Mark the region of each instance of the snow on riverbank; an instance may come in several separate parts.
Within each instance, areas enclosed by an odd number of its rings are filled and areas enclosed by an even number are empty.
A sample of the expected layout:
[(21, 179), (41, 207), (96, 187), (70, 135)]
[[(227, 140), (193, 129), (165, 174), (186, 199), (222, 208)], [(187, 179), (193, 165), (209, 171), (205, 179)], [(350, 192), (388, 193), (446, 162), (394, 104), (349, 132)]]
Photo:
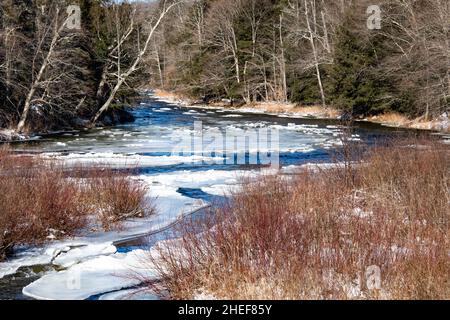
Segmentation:
[(159, 254), (159, 250), (166, 243), (180, 240), (164, 240), (147, 250), (138, 249), (125, 253), (117, 253), (106, 256), (100, 256), (75, 265), (63, 271), (46, 274), (38, 280), (32, 283), (23, 289), (23, 293), (27, 296), (37, 299), (44, 300), (84, 300), (96, 296), (101, 300), (125, 300), (129, 299), (150, 300), (156, 300), (160, 298), (143, 288), (137, 288), (144, 282), (154, 281), (158, 279), (158, 273), (154, 263), (154, 259), (158, 259)]
[(250, 104), (239, 107), (234, 107), (226, 103), (207, 104), (205, 103), (195, 104), (190, 100), (173, 93), (161, 90), (155, 90), (157, 91), (148, 93), (148, 95), (158, 101), (170, 104), (174, 104), (181, 107), (193, 109), (198, 108), (202, 109), (221, 110), (230, 111), (234, 113), (251, 114), (269, 114), (283, 117), (302, 118), (331, 119), (338, 119), (342, 115), (341, 111), (330, 108), (326, 109), (318, 106), (303, 106), (305, 107), (298, 106), (292, 103), (272, 102), (263, 102)]
[(24, 288), (23, 293), (28, 296), (39, 299), (86, 299), (94, 295), (111, 293), (103, 298), (108, 299), (125, 298), (129, 292), (116, 290), (131, 288), (141, 283), (140, 277), (133, 277), (133, 272), (137, 270), (144, 272), (147, 279), (156, 276), (152, 266), (139, 264), (149, 252), (138, 250), (127, 253), (118, 253), (113, 243), (119, 239), (132, 239), (138, 236), (153, 231), (160, 230), (183, 215), (205, 206), (205, 202), (186, 197), (177, 192), (179, 188), (197, 188), (209, 193), (220, 195), (228, 194), (230, 190), (237, 190), (241, 178), (255, 178), (262, 174), (272, 174), (274, 170), (252, 171), (222, 171), (210, 170), (205, 172), (188, 171), (135, 177), (146, 182), (151, 186), (150, 197), (156, 197), (157, 215), (144, 219), (138, 219), (126, 221), (124, 231), (93, 234), (80, 239), (51, 245), (47, 248), (45, 257), (42, 261), (63, 267), (68, 269), (58, 272), (51, 272)]
[(87, 259), (101, 255), (106, 255), (116, 253), (116, 248), (112, 245), (116, 242), (137, 238), (164, 228), (175, 222), (182, 216), (207, 206), (207, 202), (190, 198), (183, 196), (177, 192), (177, 188), (164, 186), (152, 186), (148, 196), (155, 204), (158, 210), (156, 214), (145, 218), (137, 218), (124, 221), (120, 229), (108, 232), (92, 232), (76, 238), (52, 242), (41, 248), (24, 248), (14, 256), (8, 260), (0, 263), (0, 278), (16, 273), (20, 267), (29, 267), (39, 265), (47, 265), (52, 264), (64, 267), (70, 266)]
[(139, 289), (124, 289), (126, 290), (121, 290), (108, 293), (103, 295), (99, 297), (99, 300), (137, 300), (144, 301), (155, 300), (160, 300), (160, 298), (156, 295), (149, 292), (143, 291)]
[(83, 300), (95, 295), (114, 291), (135, 286), (141, 283), (142, 278), (148, 279), (155, 278), (156, 273), (150, 264), (146, 263), (149, 253), (143, 250), (136, 250), (128, 253), (118, 253), (108, 256), (101, 256), (73, 266), (67, 270), (48, 274), (24, 288), (23, 293), (28, 296), (36, 299), (49, 300)]
[(13, 274), (17, 272), (19, 268), (23, 267), (27, 267), (39, 265), (45, 265), (50, 264), (54, 257), (54, 256), (46, 252), (46, 248), (33, 248), (31, 249), (22, 251), (17, 253), (14, 258), (4, 262), (0, 262), (0, 278)]

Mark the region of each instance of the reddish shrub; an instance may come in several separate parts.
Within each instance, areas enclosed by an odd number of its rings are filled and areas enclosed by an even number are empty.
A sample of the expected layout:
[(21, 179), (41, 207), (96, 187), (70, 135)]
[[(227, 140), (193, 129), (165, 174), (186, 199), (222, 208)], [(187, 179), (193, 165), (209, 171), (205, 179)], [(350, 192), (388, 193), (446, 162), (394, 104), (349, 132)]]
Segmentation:
[(109, 170), (82, 168), (66, 168), (62, 165), (37, 157), (15, 155), (6, 149), (0, 149), (0, 261), (18, 245), (40, 244), (55, 237), (70, 236), (74, 235), (86, 226), (88, 215), (96, 217), (104, 228), (109, 230), (114, 226), (119, 226), (118, 222), (131, 217), (140, 217), (154, 212), (149, 199), (146, 199), (147, 189), (141, 182), (131, 179), (124, 173), (120, 173)]
[(148, 187), (135, 179), (130, 179), (128, 172), (115, 172), (109, 169), (93, 171), (88, 179), (89, 182), (86, 189), (88, 201), (93, 204), (98, 211), (100, 221), (104, 229), (110, 229), (118, 225), (118, 222), (130, 218), (142, 217), (156, 213), (151, 200), (147, 198), (148, 191)]
[[(174, 298), (192, 298), (198, 290), (203, 290), (220, 298), (237, 299), (418, 299), (426, 298), (450, 299), (450, 261), (448, 255), (450, 251), (450, 207), (450, 148), (437, 142), (414, 141), (375, 148), (366, 153), (359, 164), (348, 162), (333, 169), (305, 169), (292, 176), (277, 176), (265, 177), (253, 182), (247, 181), (241, 191), (233, 195), (225, 206), (215, 209), (213, 217), (204, 222), (204, 233), (193, 233), (191, 227), (183, 226), (183, 239), (162, 244), (158, 256), (153, 257), (165, 286)], [(367, 272), (378, 268), (381, 272), (381, 288), (371, 288), (366, 284)]]

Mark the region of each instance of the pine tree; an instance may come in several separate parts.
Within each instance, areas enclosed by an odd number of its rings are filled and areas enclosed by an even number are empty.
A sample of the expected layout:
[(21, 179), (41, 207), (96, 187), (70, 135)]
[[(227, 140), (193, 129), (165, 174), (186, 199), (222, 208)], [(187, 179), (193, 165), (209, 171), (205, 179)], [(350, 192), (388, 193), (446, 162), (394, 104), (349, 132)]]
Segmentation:
[(355, 116), (364, 116), (382, 111), (388, 107), (383, 97), (387, 96), (386, 90), (387, 90), (386, 80), (376, 73), (376, 69), (382, 57), (383, 51), (381, 38), (377, 36), (368, 36), (351, 30), (351, 23), (344, 23), (339, 29), (336, 39), (334, 62), (330, 73), (331, 85), (330, 92), (333, 103), (336, 107), (343, 109)]

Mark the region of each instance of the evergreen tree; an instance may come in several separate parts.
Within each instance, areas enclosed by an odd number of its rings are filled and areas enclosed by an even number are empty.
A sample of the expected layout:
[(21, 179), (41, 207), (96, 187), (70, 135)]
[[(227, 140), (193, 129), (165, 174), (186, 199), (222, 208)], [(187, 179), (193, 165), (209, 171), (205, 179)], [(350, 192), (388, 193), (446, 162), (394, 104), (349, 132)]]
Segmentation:
[(380, 75), (376, 73), (376, 69), (380, 62), (384, 53), (383, 43), (378, 35), (373, 36), (353, 31), (356, 29), (351, 29), (352, 23), (345, 23), (341, 25), (337, 34), (335, 47), (334, 62), (330, 72), (330, 94), (333, 104), (337, 107), (345, 110), (355, 116), (363, 116), (380, 112), (388, 108), (385, 97), (388, 96), (387, 92), (388, 88), (387, 83), (387, 79), (383, 79)]

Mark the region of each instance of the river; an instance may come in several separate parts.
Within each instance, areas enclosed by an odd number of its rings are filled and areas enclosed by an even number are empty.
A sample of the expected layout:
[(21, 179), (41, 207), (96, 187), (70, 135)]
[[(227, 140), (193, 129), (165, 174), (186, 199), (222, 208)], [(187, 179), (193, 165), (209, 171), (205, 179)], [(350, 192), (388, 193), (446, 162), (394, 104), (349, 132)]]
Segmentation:
[[(80, 163), (91, 165), (107, 164), (119, 168), (133, 166), (137, 167), (136, 175), (150, 184), (162, 213), (158, 218), (142, 223), (134, 221), (130, 232), (123, 234), (97, 235), (91, 238), (101, 244), (100, 239), (116, 246), (117, 251), (86, 255), (79, 262), (87, 262), (98, 257), (116, 254), (126, 255), (142, 246), (149, 247), (174, 235), (172, 226), (180, 221), (179, 216), (189, 220), (205, 213), (201, 208), (210, 203), (219, 201), (227, 190), (239, 184), (239, 177), (245, 172), (255, 174), (262, 163), (244, 164), (229, 164), (214, 153), (207, 156), (200, 154), (173, 154), (174, 147), (195, 133), (195, 125), (201, 123), (203, 132), (230, 132), (237, 136), (244, 135), (247, 129), (276, 131), (279, 136), (276, 147), (281, 167), (287, 172), (292, 168), (309, 163), (326, 163), (332, 161), (334, 151), (340, 148), (342, 135), (346, 129), (339, 120), (322, 120), (262, 114), (248, 113), (198, 107), (194, 108), (183, 107), (158, 100), (149, 94), (144, 97), (143, 102), (131, 111), (136, 118), (135, 122), (113, 127), (58, 134), (27, 143), (14, 144), (16, 151), (42, 153), (47, 156), (64, 161), (69, 164)], [(28, 248), (23, 251), (25, 264), (21, 266), (22, 256), (18, 256), (0, 266), (0, 273), (10, 267), (14, 272), (6, 272), (0, 280), (0, 299), (26, 299), (22, 292), (23, 288), (48, 274), (56, 274), (55, 278), (48, 277), (48, 281), (36, 286), (29, 290), (35, 297), (55, 298), (41, 287), (50, 288), (63, 269), (41, 261), (38, 253), (28, 252), (34, 248)], [(350, 139), (370, 145), (376, 141), (405, 133), (405, 130), (391, 128), (366, 122), (358, 122), (352, 125)], [(56, 296), (63, 298), (78, 298), (97, 299), (108, 293), (116, 293), (135, 284), (114, 288), (106, 286), (104, 290), (88, 290), (81, 295)], [(246, 153), (246, 159), (250, 160), (251, 147), (235, 145), (236, 150)], [(18, 261), (16, 269), (13, 261)]]

